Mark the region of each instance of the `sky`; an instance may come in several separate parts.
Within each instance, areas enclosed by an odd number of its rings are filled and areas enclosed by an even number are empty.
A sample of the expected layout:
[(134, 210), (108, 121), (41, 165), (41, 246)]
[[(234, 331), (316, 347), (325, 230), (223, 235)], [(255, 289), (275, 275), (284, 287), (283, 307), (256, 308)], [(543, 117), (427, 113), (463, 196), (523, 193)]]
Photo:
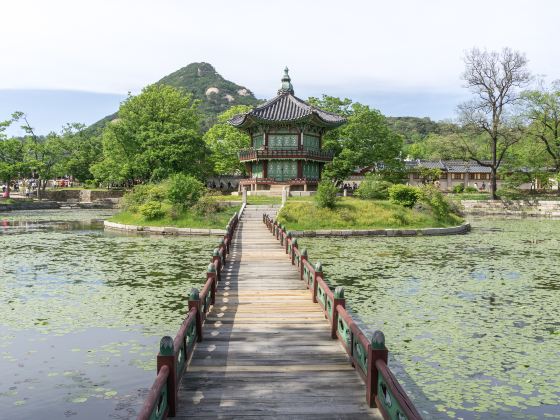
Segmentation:
[(192, 62), (208, 61), (225, 78), (252, 90), (258, 98), (266, 99), (275, 95), (284, 66), (288, 65), (297, 96), (304, 98), (326, 94), (351, 98), (379, 109), (387, 115), (428, 116), (437, 120), (455, 117), (456, 104), (468, 98), (469, 92), (462, 87), (463, 54), (473, 47), (499, 50), (506, 46), (526, 54), (531, 72), (551, 80), (560, 78), (560, 55), (556, 47), (560, 34), (557, 18), (560, 14), (560, 2), (555, 0), (396, 0), (388, 1), (368, 0), (324, 1), (298, 0), (267, 1), (89, 0), (20, 0), (2, 2), (0, 18), (0, 120), (6, 119), (16, 109), (26, 112), (38, 132), (57, 130), (66, 122), (92, 123), (116, 110), (129, 91), (136, 95), (143, 87)]

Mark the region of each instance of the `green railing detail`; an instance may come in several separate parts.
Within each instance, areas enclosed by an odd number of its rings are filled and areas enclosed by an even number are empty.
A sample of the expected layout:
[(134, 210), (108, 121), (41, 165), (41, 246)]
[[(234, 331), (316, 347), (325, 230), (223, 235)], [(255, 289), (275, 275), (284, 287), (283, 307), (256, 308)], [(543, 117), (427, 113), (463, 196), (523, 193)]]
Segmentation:
[(181, 346), (177, 355), (177, 359), (176, 368), (177, 377), (180, 377), (184, 369), (186, 361), (186, 354), (185, 343), (183, 342)]
[(187, 347), (188, 352), (190, 353), (196, 342), (198, 337), (197, 336), (196, 322), (192, 322), (188, 328), (187, 329), (185, 336)]
[(367, 367), (367, 351), (362, 344), (357, 338), (353, 343), (352, 354), (355, 360), (357, 360), (359, 366), (366, 377), (368, 370)]
[(338, 320), (338, 325), (337, 329), (338, 333), (345, 343), (348, 349), (351, 349), (352, 337), (352, 333), (350, 329), (345, 320), (341, 317), (339, 317)]
[(326, 293), (323, 288), (323, 286), (320, 282), (318, 285), (317, 294), (317, 300), (320, 305), (323, 309), (324, 310), (326, 310)]
[(330, 320), (332, 320), (333, 316), (333, 300), (327, 297), (326, 303), (327, 307), (327, 311), (329, 319)]
[(167, 407), (168, 395), (167, 382), (162, 389), (157, 403), (150, 415), (149, 420), (160, 420), (164, 419), (164, 415), (166, 411)]
[(386, 383), (380, 371), (379, 373), (378, 378), (378, 398), (389, 418), (395, 420), (408, 420), (408, 417), (404, 414), (402, 409), (394, 397)]

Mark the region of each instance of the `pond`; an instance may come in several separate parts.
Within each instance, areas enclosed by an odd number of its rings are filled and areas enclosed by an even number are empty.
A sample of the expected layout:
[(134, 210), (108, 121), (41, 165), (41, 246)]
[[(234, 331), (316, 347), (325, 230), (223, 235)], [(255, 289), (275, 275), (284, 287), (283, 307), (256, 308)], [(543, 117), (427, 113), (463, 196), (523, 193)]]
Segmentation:
[(385, 333), (387, 346), (393, 356), (398, 376), (412, 393), (420, 409), (430, 413), (426, 418), (498, 419), (509, 418), (560, 418), (560, 220), (531, 220), (479, 219), (470, 221), (474, 227), (469, 235), (437, 237), (329, 239), (301, 238), (300, 247), (307, 247), (311, 261), (321, 260), (327, 278), (331, 284), (345, 286), (347, 302), (371, 330), (380, 329)]
[(218, 237), (173, 237), (128, 235), (120, 233), (104, 232), (101, 220), (111, 215), (112, 211), (56, 210), (52, 211), (13, 212), (0, 215), (0, 370), (0, 404), (3, 418), (71, 418), (88, 419), (111, 418), (135, 418), (145, 396), (155, 377), (155, 358), (162, 335), (175, 335), (186, 312), (186, 297), (193, 286), (201, 286), (205, 280), (205, 270)]

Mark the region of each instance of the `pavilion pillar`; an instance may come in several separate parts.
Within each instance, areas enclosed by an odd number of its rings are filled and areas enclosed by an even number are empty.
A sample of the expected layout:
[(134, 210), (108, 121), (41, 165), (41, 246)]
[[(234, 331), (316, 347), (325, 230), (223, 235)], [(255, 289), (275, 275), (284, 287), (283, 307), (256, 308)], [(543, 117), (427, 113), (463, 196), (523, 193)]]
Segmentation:
[(263, 162), (263, 178), (267, 178), (268, 176), (268, 161), (266, 160), (264, 161)]
[(302, 179), (303, 177), (303, 162), (300, 160), (298, 160), (297, 163), (297, 177), (298, 179)]
[(303, 150), (303, 130), (301, 129), (299, 129), (298, 140), (298, 150)]

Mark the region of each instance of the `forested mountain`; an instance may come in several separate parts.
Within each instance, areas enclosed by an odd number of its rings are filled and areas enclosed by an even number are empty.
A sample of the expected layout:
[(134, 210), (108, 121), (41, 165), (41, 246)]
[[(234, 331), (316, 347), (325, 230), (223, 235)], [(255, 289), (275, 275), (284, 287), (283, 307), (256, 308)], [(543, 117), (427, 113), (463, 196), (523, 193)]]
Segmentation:
[(403, 136), (404, 142), (405, 145), (414, 143), (423, 140), (431, 134), (442, 134), (449, 130), (450, 123), (444, 122), (436, 122), (427, 117), (422, 118), (418, 117), (387, 117), (388, 124), (394, 131)]
[[(211, 64), (202, 62), (200, 63), (192, 63), (162, 78), (156, 83), (163, 84), (183, 89), (188, 92), (192, 93), (193, 97), (201, 101), (200, 108), (203, 115), (202, 126), (204, 132), (215, 123), (217, 115), (223, 112), (230, 107), (236, 105), (246, 105), (253, 106), (261, 103), (248, 88), (239, 85), (223, 78), (215, 69)], [(88, 131), (92, 131), (97, 132), (103, 129), (107, 123), (117, 117), (117, 112), (105, 117), (88, 128)]]

